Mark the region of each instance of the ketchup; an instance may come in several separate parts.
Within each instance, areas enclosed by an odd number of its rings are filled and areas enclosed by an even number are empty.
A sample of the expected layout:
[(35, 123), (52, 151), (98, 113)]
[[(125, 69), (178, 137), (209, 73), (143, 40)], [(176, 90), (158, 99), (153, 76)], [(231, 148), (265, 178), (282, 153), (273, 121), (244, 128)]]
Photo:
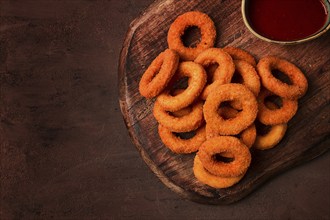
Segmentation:
[(272, 40), (289, 41), (302, 39), (311, 35), (319, 31), (325, 24), (327, 19), (328, 13), (324, 4), (321, 0), (249, 0), (247, 3), (246, 14), (252, 28), (259, 34)]

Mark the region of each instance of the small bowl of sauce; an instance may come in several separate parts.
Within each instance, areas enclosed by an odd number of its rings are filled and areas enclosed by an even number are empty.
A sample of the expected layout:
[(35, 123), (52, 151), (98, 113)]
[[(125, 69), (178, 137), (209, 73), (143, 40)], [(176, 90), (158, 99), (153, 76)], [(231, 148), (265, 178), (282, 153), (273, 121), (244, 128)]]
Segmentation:
[(276, 43), (285, 44), (295, 44), (305, 42), (316, 38), (320, 36), (330, 29), (330, 4), (328, 0), (242, 0), (242, 13), (244, 22), (246, 26), (254, 35), (263, 40)]

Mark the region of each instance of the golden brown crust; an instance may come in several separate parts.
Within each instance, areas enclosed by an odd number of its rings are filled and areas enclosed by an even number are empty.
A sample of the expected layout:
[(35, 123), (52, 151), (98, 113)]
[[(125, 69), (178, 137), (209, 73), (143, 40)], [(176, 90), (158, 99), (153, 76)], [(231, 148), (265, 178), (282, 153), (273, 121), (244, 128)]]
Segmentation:
[(205, 87), (201, 95), (201, 99), (205, 100), (207, 96), (210, 91), (210, 86), (216, 81), (220, 84), (225, 84), (230, 82), (235, 71), (235, 66), (233, 61), (229, 54), (228, 54), (223, 50), (219, 48), (209, 48), (200, 53), (194, 61), (195, 62), (200, 64), (205, 68), (213, 64), (218, 64), (215, 70), (214, 71), (212, 79), (213, 83), (210, 84)]
[(246, 129), (242, 131), (239, 135), (240, 140), (249, 148), (251, 148), (253, 145), (255, 143), (257, 134), (255, 125), (254, 123), (251, 125)]
[[(199, 53), (206, 49), (214, 46), (216, 35), (216, 29), (214, 24), (212, 20), (208, 15), (198, 11), (191, 11), (183, 14), (177, 17), (171, 25), (168, 32), (167, 39), (168, 44), (169, 48), (174, 50), (178, 52), (182, 60), (193, 60), (197, 57)], [(199, 27), (201, 35), (201, 39), (199, 43), (194, 47), (185, 47), (181, 39), (181, 37), (184, 33), (187, 28), (192, 26)]]
[(282, 107), (274, 109), (270, 108), (265, 105), (265, 99), (270, 96), (274, 95), (269, 91), (265, 89), (262, 89), (258, 97), (258, 103), (259, 107), (258, 116), (258, 120), (262, 123), (266, 125), (273, 125), (286, 123), (296, 114), (298, 107), (298, 101), (296, 100), (292, 100), (284, 98), (280, 98), (282, 99)]
[(162, 107), (157, 100), (154, 105), (153, 112), (153, 114), (156, 120), (165, 127), (172, 131), (173, 132), (187, 132), (192, 131), (200, 127), (204, 120), (203, 115), (203, 105), (202, 101), (194, 103), (191, 107), (191, 111), (187, 114), (184, 115), (180, 117), (175, 116), (171, 114), (164, 109)]
[[(303, 96), (306, 92), (308, 87), (308, 83), (306, 78), (300, 69), (293, 64), (286, 60), (282, 59), (272, 56), (268, 56), (261, 59), (257, 65), (257, 69), (261, 79), (263, 86), (273, 93), (281, 97), (289, 99), (297, 99)], [(285, 83), (278, 79), (273, 76), (272, 70), (276, 69), (287, 75), (291, 81), (292, 85)]]
[[(197, 154), (202, 162), (204, 168), (210, 172), (211, 174), (223, 177), (231, 177), (240, 176), (244, 174), (247, 170), (250, 165), (251, 161), (251, 155), (248, 147), (241, 142), (238, 138), (230, 136), (218, 136), (207, 140), (201, 145)], [(216, 155), (222, 155), (223, 153), (228, 154), (233, 156), (233, 161), (227, 162), (217, 161), (215, 158)]]
[(234, 60), (235, 68), (236, 72), (239, 74), (240, 74), (243, 79), (243, 83), (242, 84), (246, 86), (249, 90), (250, 89), (255, 96), (259, 96), (258, 95), (260, 91), (261, 84), (260, 83), (260, 79), (255, 68), (253, 66), (246, 62), (242, 60)]
[(170, 49), (166, 49), (165, 51), (161, 53), (155, 58), (147, 69), (144, 73), (139, 83), (139, 91), (141, 95), (147, 98), (152, 98), (156, 96), (162, 92), (165, 88), (171, 79), (173, 75), (174, 75), (179, 63), (179, 58), (178, 54), (174, 51)]
[(254, 57), (251, 54), (244, 50), (239, 48), (230, 46), (227, 46), (222, 49), (227, 52), (233, 59), (234, 60), (242, 60), (247, 62), (253, 66), (254, 67), (256, 67), (256, 61)]
[(287, 128), (287, 124), (278, 124), (276, 125), (272, 125), (270, 129), (267, 134), (263, 135), (257, 135), (256, 140), (253, 146), (255, 148), (259, 150), (263, 150), (270, 149), (277, 145), (283, 138), (286, 132)]
[[(258, 134), (257, 135), (256, 140), (253, 146), (255, 148), (259, 150), (265, 150), (270, 149), (276, 146), (283, 138), (286, 132), (287, 128), (287, 124), (278, 124), (276, 125), (272, 125), (267, 133), (262, 135)], [(272, 110), (278, 109), (279, 108), (275, 103), (268, 101), (265, 102), (266, 107)]]
[[(260, 87), (261, 87), (259, 75), (258, 75), (256, 70), (252, 65), (247, 62), (243, 60), (234, 60), (235, 68), (235, 73), (240, 74), (243, 80), (242, 84), (246, 86), (249, 90), (251, 90), (253, 94), (257, 97), (260, 91)], [(236, 109), (241, 109), (242, 107), (239, 102), (235, 101), (234, 101), (230, 104)]]
[[(213, 90), (208, 96), (205, 102), (203, 109), (204, 116), (206, 121), (210, 128), (221, 135), (234, 135), (238, 134), (252, 124), (257, 116), (258, 108), (257, 100), (251, 91), (241, 84), (235, 84), (231, 83), (218, 86), (218, 88)], [(242, 105), (242, 111), (234, 118), (226, 120), (218, 114), (218, 108), (222, 102), (228, 101), (232, 101), (237, 99)]]
[(222, 177), (214, 175), (209, 172), (204, 168), (202, 163), (199, 158), (197, 154), (194, 160), (193, 171), (196, 178), (201, 182), (212, 187), (217, 188), (227, 188), (232, 186), (240, 181), (244, 176), (244, 173), (240, 176), (234, 177)]
[(186, 154), (198, 151), (198, 150), (201, 145), (206, 139), (205, 130), (205, 126), (203, 126), (197, 129), (194, 136), (188, 139), (183, 139), (177, 136), (171, 131), (167, 128), (159, 124), (158, 128), (158, 132), (161, 139), (165, 146), (169, 148), (172, 152), (180, 154)]
[(206, 83), (207, 77), (204, 68), (200, 65), (191, 61), (187, 61), (179, 64), (176, 74), (174, 77), (178, 79), (185, 77), (189, 77), (188, 83), (188, 87), (181, 93), (177, 95), (173, 96), (170, 93), (171, 88), (165, 89), (157, 98), (157, 100), (164, 109), (172, 112), (177, 111), (188, 106), (194, 102), (198, 98), (202, 91)]
[[(249, 148), (251, 148), (255, 142), (256, 140), (257, 135), (256, 128), (254, 124), (253, 124), (248, 127), (248, 128), (244, 130), (236, 136)], [(209, 127), (210, 126), (206, 125), (206, 138), (209, 139), (220, 135)]]

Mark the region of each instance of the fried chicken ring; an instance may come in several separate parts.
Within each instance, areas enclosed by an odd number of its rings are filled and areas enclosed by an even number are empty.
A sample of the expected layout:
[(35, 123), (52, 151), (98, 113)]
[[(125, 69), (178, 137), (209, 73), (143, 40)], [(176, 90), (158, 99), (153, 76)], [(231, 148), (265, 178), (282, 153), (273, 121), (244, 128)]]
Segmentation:
[[(257, 65), (257, 69), (262, 81), (263, 86), (273, 93), (281, 97), (288, 99), (297, 99), (303, 96), (306, 92), (308, 87), (308, 83), (306, 78), (300, 69), (293, 64), (283, 59), (278, 58), (273, 56), (268, 56), (261, 59)], [(292, 85), (285, 83), (278, 79), (273, 76), (272, 70), (276, 69), (287, 75), (292, 83)]]
[[(175, 50), (180, 56), (181, 60), (188, 60), (192, 61), (197, 57), (199, 53), (206, 49), (214, 46), (216, 35), (216, 29), (214, 24), (212, 20), (208, 15), (198, 11), (191, 11), (183, 14), (177, 17), (171, 25), (168, 32), (167, 39), (168, 44), (169, 48)], [(199, 43), (194, 47), (186, 47), (183, 43), (181, 37), (185, 31), (189, 27), (198, 27), (201, 35), (201, 39)]]
[(175, 72), (178, 66), (179, 62), (179, 58), (178, 54), (174, 51), (170, 49), (166, 49), (165, 51), (161, 53), (155, 58), (147, 69), (144, 73), (139, 83), (139, 90), (140, 94), (146, 98), (152, 98), (156, 96), (162, 92), (165, 88), (171, 79)]
[[(241, 142), (238, 138), (230, 136), (218, 136), (207, 140), (201, 145), (197, 154), (199, 157), (205, 169), (212, 174), (223, 177), (235, 177), (243, 175), (247, 170), (250, 165), (251, 161), (251, 155), (248, 147)], [(231, 155), (233, 160), (229, 162), (219, 161), (215, 158), (222, 155), (222, 154)]]

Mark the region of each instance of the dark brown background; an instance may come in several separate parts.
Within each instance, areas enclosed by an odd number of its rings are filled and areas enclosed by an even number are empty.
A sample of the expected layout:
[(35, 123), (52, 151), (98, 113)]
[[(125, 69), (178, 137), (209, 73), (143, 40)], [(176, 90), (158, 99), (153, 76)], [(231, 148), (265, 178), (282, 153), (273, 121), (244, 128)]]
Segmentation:
[(0, 141), (1, 145), (0, 158), (0, 195), (0, 219), (53, 218), (58, 219), (67, 218), (71, 219), (86, 218), (117, 219), (178, 219), (183, 217), (192, 219), (330, 219), (330, 157), (328, 153), (308, 163), (288, 171), (266, 183), (259, 189), (243, 200), (228, 206), (215, 206), (203, 205), (184, 200), (164, 186), (144, 163), (131, 141), (125, 127), (118, 104), (117, 71), (119, 54), (129, 23), (138, 16), (153, 0), (109, 1), (102, 0), (94, 1), (70, 0), (64, 1), (28, 0), (1, 0), (0, 5), (1, 24), (0, 29), (0, 93)]

